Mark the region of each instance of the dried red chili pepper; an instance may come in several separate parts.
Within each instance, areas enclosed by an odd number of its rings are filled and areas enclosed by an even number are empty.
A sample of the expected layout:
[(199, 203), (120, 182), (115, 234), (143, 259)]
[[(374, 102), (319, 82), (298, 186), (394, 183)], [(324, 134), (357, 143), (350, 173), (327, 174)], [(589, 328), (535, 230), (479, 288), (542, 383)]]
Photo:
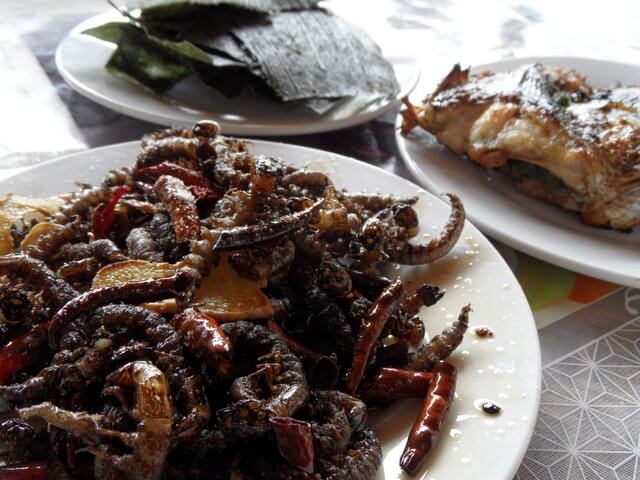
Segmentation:
[(456, 379), (456, 368), (448, 362), (438, 361), (433, 371), (433, 380), (429, 387), (421, 410), (411, 430), (403, 453), (400, 460), (400, 467), (412, 476), (416, 474), (437, 442), (440, 432), (445, 421), (454, 395)]
[(372, 349), (375, 343), (379, 338), (391, 315), (401, 299), (403, 288), (400, 280), (397, 280), (382, 291), (365, 316), (362, 321), (354, 347), (354, 353), (351, 365), (347, 374), (347, 386), (349, 393), (353, 395), (357, 389), (370, 358)]
[(312, 432), (312, 427), (309, 422), (297, 420), (286, 417), (276, 417), (268, 419), (275, 434), (278, 448), (283, 457), (293, 466), (300, 469), (309, 474), (314, 473), (315, 461), (315, 455)]
[(40, 461), (32, 462), (10, 465), (0, 467), (0, 480), (46, 480), (47, 476), (47, 471), (46, 462)]
[(424, 398), (428, 391), (434, 377), (434, 373), (430, 372), (418, 372), (394, 368), (382, 368), (366, 388), (359, 396), (364, 400), (393, 400), (405, 398)]
[(159, 178), (164, 175), (172, 176), (181, 179), (198, 201), (203, 199), (216, 200), (222, 196), (222, 190), (218, 187), (212, 185), (208, 179), (199, 172), (177, 164), (169, 162), (164, 162), (159, 164), (139, 169), (135, 173), (135, 177), (143, 181), (153, 183)]
[(122, 186), (115, 189), (107, 202), (98, 206), (94, 211), (92, 218), (92, 229), (95, 239), (100, 239), (107, 238), (115, 220), (115, 209), (121, 197), (133, 191), (132, 186)]
[(7, 345), (0, 350), (0, 384), (4, 384), (10, 377), (28, 364), (36, 353), (38, 347), (46, 345), (47, 341), (47, 333), (48, 323), (44, 323), (35, 326), (27, 333), (10, 341)]

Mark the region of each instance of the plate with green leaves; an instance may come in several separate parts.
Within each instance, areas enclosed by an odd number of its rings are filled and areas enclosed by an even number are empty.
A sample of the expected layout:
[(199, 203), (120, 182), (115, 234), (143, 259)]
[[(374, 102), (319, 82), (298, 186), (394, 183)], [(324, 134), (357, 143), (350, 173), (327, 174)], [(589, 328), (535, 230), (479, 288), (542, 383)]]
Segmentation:
[(104, 106), (135, 118), (163, 125), (188, 126), (203, 118), (215, 119), (228, 133), (236, 135), (292, 135), (329, 131), (363, 123), (397, 107), (400, 99), (411, 91), (419, 79), (419, 70), (414, 58), (389, 55), (364, 31), (319, 5), (317, 0), (131, 0), (124, 6), (112, 4), (113, 9), (82, 22), (63, 39), (56, 52), (56, 64), (64, 80), (78, 93)]

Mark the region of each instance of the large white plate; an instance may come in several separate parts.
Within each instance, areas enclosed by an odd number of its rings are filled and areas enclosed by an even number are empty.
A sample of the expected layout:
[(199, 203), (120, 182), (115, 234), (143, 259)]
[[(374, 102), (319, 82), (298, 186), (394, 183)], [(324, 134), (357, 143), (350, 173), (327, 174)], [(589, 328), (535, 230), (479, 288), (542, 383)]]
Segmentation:
[(389, 57), (401, 87), (401, 92), (396, 98), (358, 97), (342, 102), (323, 115), (318, 115), (305, 108), (246, 94), (230, 99), (193, 77), (184, 80), (166, 94), (160, 95), (107, 72), (104, 67), (116, 46), (83, 34), (84, 30), (111, 21), (122, 21), (123, 17), (114, 11), (98, 15), (87, 20), (76, 27), (62, 40), (56, 52), (56, 65), (64, 80), (78, 93), (106, 107), (135, 118), (164, 125), (181, 126), (191, 126), (199, 120), (205, 118), (216, 120), (227, 134), (257, 136), (292, 135), (314, 133), (339, 129), (366, 122), (398, 106), (399, 99), (409, 93), (419, 80), (419, 69), (411, 58), (399, 56)]
[[(617, 283), (636, 287), (640, 286), (640, 228), (636, 228), (633, 233), (623, 233), (590, 227), (583, 224), (577, 215), (545, 202), (531, 198), (516, 191), (511, 183), (502, 174), (486, 172), (468, 160), (446, 149), (430, 134), (416, 128), (411, 140), (396, 134), (400, 152), (407, 166), (422, 185), (433, 193), (448, 191), (457, 192), (465, 203), (470, 218), (487, 234), (513, 247), (547, 261), (575, 271)], [(593, 86), (606, 88), (616, 81), (626, 84), (640, 84), (640, 66), (591, 59), (559, 57), (542, 57), (507, 60), (477, 67), (471, 70), (505, 71), (520, 65), (538, 62), (561, 67), (571, 67), (586, 75)]]
[[(511, 480), (527, 448), (538, 410), (541, 375), (539, 344), (533, 317), (522, 291), (508, 266), (487, 239), (472, 225), (467, 223), (459, 244), (447, 257), (429, 266), (392, 269), (414, 287), (427, 280), (446, 288), (447, 293), (441, 302), (422, 313), (430, 335), (437, 333), (456, 316), (463, 305), (472, 303), (471, 325), (487, 325), (496, 333), (493, 338), (481, 339), (470, 332), (452, 360), (459, 368), (457, 395), (440, 440), (423, 473), (425, 478), (441, 480), (447, 478), (485, 480)], [(328, 172), (338, 187), (356, 191), (378, 191), (404, 196), (419, 195), (418, 211), (421, 223), (421, 241), (437, 233), (448, 217), (449, 205), (409, 182), (379, 169), (346, 157), (317, 150), (271, 142), (255, 141), (251, 147), (252, 151), (280, 157), (294, 165)], [(58, 194), (73, 190), (76, 182), (96, 183), (109, 169), (132, 164), (139, 150), (137, 142), (86, 151), (42, 164), (0, 182), (0, 194), (12, 191), (36, 196)], [(371, 422), (382, 440), (385, 457), (378, 478), (403, 478), (398, 462), (409, 429), (419, 409), (419, 401), (401, 401), (373, 416)], [(504, 408), (499, 416), (489, 416), (473, 407), (476, 399), (492, 399)]]

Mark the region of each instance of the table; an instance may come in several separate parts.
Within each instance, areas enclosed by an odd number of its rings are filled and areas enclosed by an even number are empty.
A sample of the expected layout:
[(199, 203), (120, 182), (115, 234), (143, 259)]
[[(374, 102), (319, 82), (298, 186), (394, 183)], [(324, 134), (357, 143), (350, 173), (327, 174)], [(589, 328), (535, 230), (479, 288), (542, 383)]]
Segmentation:
[[(630, 479), (640, 477), (640, 290), (602, 285), (600, 294), (611, 293), (591, 304), (586, 296), (554, 298), (534, 310), (539, 330), (544, 372), (540, 414), (529, 449), (516, 477), (520, 479)], [(422, 63), (423, 77), (417, 91), (447, 71), (454, 61), (479, 64), (506, 57), (536, 55), (564, 55), (587, 56), (640, 63), (640, 37), (636, 31), (640, 16), (640, 2), (611, 0), (605, 3), (513, 0), (483, 2), (428, 0), (331, 0), (330, 6), (371, 31), (384, 46), (413, 56)], [(70, 151), (139, 139), (142, 134), (159, 127), (119, 115), (72, 93), (56, 72), (53, 57), (57, 43), (76, 23), (107, 8), (102, 0), (29, 0), (4, 0), (0, 6), (0, 60), (4, 70), (0, 80), (4, 111), (0, 119), (0, 176), (5, 176), (24, 167)], [(392, 114), (363, 125), (336, 132), (298, 137), (282, 137), (277, 140), (329, 150), (358, 158), (410, 179), (410, 175), (401, 162), (394, 140)], [(547, 268), (548, 275), (574, 275), (576, 283), (585, 279), (498, 245), (505, 257), (518, 256), (520, 264), (528, 262), (535, 268)]]

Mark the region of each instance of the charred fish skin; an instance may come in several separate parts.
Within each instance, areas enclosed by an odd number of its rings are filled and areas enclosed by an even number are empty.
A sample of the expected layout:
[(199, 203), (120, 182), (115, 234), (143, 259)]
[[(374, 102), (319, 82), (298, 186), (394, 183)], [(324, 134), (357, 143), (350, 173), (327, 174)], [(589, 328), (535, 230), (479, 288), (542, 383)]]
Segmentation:
[(403, 134), (418, 126), (435, 135), (440, 142), (455, 152), (466, 155), (473, 161), (487, 168), (503, 170), (523, 193), (557, 204), (568, 210), (578, 212), (586, 224), (619, 230), (629, 230), (640, 222), (640, 87), (615, 87), (608, 89), (592, 89), (584, 76), (573, 70), (535, 64), (500, 73), (482, 72), (474, 75), (456, 65), (422, 105), (415, 106), (405, 102), (407, 107), (403, 112)]

